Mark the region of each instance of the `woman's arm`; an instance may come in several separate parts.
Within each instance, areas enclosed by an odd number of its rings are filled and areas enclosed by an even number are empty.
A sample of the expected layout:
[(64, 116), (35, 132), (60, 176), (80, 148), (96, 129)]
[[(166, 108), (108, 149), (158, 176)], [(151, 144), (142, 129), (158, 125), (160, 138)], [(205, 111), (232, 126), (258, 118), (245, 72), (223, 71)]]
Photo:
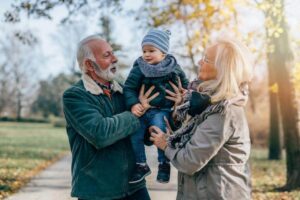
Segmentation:
[(225, 117), (218, 114), (214, 114), (209, 116), (206, 120), (197, 127), (196, 131), (191, 138), (184, 148), (178, 149), (173, 149), (166, 145), (167, 144), (161, 141), (166, 139), (160, 136), (161, 132), (156, 134), (154, 132), (152, 135), (152, 140), (156, 146), (159, 144), (165, 144), (157, 147), (165, 149), (165, 154), (170, 160), (175, 167), (180, 171), (187, 174), (192, 175), (196, 172), (200, 170), (216, 155), (219, 150), (229, 138), (230, 130), (224, 131), (224, 127)]

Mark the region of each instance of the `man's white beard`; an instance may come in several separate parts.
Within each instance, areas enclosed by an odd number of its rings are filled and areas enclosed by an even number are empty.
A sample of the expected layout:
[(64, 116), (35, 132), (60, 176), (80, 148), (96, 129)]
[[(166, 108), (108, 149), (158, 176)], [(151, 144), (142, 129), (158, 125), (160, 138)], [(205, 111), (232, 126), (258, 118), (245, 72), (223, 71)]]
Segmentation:
[[(116, 78), (116, 74), (118, 69), (116, 65), (112, 64), (105, 70), (102, 70), (98, 64), (98, 67), (94, 67), (96, 75), (101, 78), (107, 81), (111, 81), (115, 79)], [(116, 72), (114, 73), (110, 70), (113, 68), (117, 69), (116, 70)]]

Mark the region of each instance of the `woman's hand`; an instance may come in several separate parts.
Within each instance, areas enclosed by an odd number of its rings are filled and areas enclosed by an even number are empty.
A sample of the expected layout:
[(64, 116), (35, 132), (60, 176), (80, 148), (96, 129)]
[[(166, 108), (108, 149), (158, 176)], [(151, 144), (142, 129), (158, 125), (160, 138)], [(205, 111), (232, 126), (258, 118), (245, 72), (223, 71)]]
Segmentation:
[(151, 126), (149, 129), (149, 130), (151, 134), (150, 141), (152, 141), (154, 145), (158, 147), (160, 149), (164, 151), (166, 149), (167, 145), (167, 138), (169, 135), (168, 130), (167, 133), (165, 133), (159, 128), (155, 126)]
[(173, 83), (169, 81), (170, 84), (174, 91), (175, 92), (169, 91), (171, 90), (166, 90), (166, 93), (170, 96), (166, 96), (166, 98), (174, 102), (174, 107), (178, 106), (179, 105), (183, 102), (183, 98), (187, 91), (187, 90), (183, 88), (179, 77), (177, 77), (178, 83), (178, 87)]
[(140, 104), (142, 105), (144, 109), (144, 110), (143, 114), (144, 113), (151, 107), (150, 102), (151, 101), (156, 98), (159, 94), (159, 92), (157, 92), (151, 96), (150, 97), (151, 92), (155, 89), (155, 86), (151, 86), (146, 92), (146, 93), (144, 92), (145, 88), (145, 85), (143, 84), (140, 90), (139, 97)]

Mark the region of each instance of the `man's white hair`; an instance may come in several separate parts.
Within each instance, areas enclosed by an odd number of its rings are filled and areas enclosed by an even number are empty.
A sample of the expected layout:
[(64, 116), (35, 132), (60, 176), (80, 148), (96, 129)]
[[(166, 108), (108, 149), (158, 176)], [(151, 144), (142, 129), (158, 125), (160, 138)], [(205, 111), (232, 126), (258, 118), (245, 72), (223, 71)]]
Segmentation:
[(88, 43), (93, 40), (103, 40), (100, 36), (95, 34), (87, 37), (83, 39), (78, 43), (77, 50), (77, 61), (79, 66), (82, 73), (85, 73), (86, 71), (86, 67), (84, 63), (85, 58), (86, 59), (90, 59), (94, 61), (95, 61), (95, 59), (94, 55), (89, 46)]

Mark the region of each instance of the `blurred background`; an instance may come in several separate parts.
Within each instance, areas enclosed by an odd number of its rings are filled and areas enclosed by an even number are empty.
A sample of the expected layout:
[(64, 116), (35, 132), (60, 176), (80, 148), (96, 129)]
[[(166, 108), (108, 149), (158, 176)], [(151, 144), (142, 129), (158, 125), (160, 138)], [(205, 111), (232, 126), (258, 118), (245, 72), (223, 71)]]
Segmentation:
[(99, 34), (111, 44), (119, 60), (120, 74), (119, 80), (124, 81), (135, 59), (141, 55), (141, 41), (145, 33), (153, 26), (171, 30), (170, 52), (175, 56), (191, 81), (196, 77), (198, 69), (197, 64), (207, 46), (218, 37), (231, 36), (242, 40), (252, 52), (252, 59), (255, 70), (255, 76), (251, 84), (249, 100), (247, 110), (253, 148), (251, 162), (253, 177), (253, 199), (300, 199), (300, 127), (299, 123), (300, 97), (300, 7), (299, 1), (287, 0), (176, 0), (165, 1), (145, 0), (136, 1), (130, 0), (17, 0), (1, 1), (0, 12), (0, 136), (0, 199), (16, 191), (34, 175), (70, 150), (65, 133), (61, 97), (64, 90), (80, 79), (81, 75), (75, 59), (77, 43), (83, 38), (92, 34)]

